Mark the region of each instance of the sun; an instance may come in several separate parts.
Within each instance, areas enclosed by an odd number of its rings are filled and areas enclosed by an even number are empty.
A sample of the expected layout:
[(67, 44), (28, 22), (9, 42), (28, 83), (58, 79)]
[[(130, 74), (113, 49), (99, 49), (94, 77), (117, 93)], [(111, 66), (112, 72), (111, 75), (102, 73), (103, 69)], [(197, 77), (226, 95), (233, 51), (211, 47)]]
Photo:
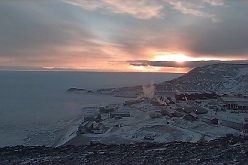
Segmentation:
[(163, 55), (157, 55), (154, 60), (157, 61), (173, 61), (181, 63), (187, 61), (194, 61), (195, 59), (196, 58), (189, 57), (183, 54), (167, 54)]

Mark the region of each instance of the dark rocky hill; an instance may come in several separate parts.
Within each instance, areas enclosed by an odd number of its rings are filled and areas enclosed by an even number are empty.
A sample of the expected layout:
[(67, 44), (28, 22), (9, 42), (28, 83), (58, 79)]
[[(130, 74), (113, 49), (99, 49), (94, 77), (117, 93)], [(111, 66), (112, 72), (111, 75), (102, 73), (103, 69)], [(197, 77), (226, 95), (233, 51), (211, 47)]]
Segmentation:
[(64, 164), (68, 165), (75, 164), (83, 164), (88, 165), (92, 164), (96, 165), (101, 164), (118, 165), (131, 164), (129, 165), (154, 164), (160, 165), (165, 164), (177, 165), (175, 164), (205, 164), (231, 164), (248, 165), (248, 137), (228, 135), (226, 137), (222, 137), (211, 141), (198, 143), (182, 142), (158, 143), (139, 143), (133, 144), (111, 145), (98, 144), (83, 146), (64, 146), (55, 148), (40, 146), (32, 146), (34, 147), (22, 146), (8, 147), (0, 148), (0, 164), (6, 165), (9, 164), (35, 165), (46, 164), (55, 164), (53, 165)]

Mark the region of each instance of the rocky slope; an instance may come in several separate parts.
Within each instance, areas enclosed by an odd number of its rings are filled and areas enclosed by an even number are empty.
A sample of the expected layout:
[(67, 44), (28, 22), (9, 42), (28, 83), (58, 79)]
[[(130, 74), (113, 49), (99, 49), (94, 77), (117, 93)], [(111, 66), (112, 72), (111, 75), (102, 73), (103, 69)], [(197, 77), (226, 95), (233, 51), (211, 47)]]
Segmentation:
[[(200, 93), (207, 92), (214, 92), (218, 94), (239, 94), (248, 95), (248, 64), (230, 64), (220, 63), (218, 64), (209, 65), (202, 67), (198, 67), (194, 69), (182, 76), (173, 80), (164, 82), (160, 84), (155, 84), (155, 94), (174, 93), (175, 89), (181, 93), (196, 92)], [(108, 89), (101, 89), (96, 92), (103, 94), (107, 94), (122, 97), (137, 97), (143, 95), (142, 85), (131, 87), (116, 88)]]
[(0, 148), (0, 164), (20, 164), (24, 165), (29, 164), (35, 165), (42, 164), (88, 164), (108, 164), (112, 165), (131, 164), (139, 165), (144, 164), (174, 164), (172, 165), (181, 164), (233, 164), (248, 165), (248, 137), (228, 135), (227, 136), (207, 142), (196, 143), (182, 142), (158, 143), (143, 143), (115, 145), (108, 145), (98, 144), (82, 146), (65, 146), (56, 148), (52, 148), (41, 146), (32, 147), (20, 146)]

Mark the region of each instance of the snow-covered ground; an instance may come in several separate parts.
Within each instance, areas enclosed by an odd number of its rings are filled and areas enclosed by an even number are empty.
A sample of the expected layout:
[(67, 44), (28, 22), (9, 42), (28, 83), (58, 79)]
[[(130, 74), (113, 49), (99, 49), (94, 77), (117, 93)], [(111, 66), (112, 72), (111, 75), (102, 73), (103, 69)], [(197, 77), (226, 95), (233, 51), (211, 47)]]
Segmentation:
[[(206, 123), (201, 120), (201, 118), (206, 117), (211, 117), (210, 109), (207, 114), (199, 115), (199, 119), (195, 121), (188, 121), (180, 117), (175, 117), (163, 116), (159, 118), (150, 118), (150, 113), (163, 109), (166, 107), (152, 106), (149, 102), (146, 101), (129, 106), (119, 105), (119, 111), (129, 111), (132, 117), (124, 117), (120, 119), (109, 118), (107, 113), (102, 115), (103, 120), (102, 123), (107, 127), (107, 131), (102, 134), (94, 134), (88, 133), (84, 134), (80, 134), (75, 138), (78, 140), (71, 140), (66, 144), (74, 144), (78, 145), (83, 144), (89, 144), (90, 139), (93, 139), (103, 143), (128, 143), (145, 141), (162, 142), (180, 141), (195, 142), (199, 141), (203, 138), (206, 140), (211, 140), (223, 136), (227, 134), (240, 134), (240, 131), (221, 125), (215, 125)], [(212, 117), (227, 118), (238, 121), (242, 120), (246, 117), (248, 117), (248, 113), (242, 114), (233, 114), (228, 111), (222, 112), (212, 113)], [(151, 137), (154, 140), (144, 139), (145, 136)], [(178, 106), (172, 104), (171, 108), (174, 109)], [(95, 111), (97, 111), (99, 107), (95, 107)]]

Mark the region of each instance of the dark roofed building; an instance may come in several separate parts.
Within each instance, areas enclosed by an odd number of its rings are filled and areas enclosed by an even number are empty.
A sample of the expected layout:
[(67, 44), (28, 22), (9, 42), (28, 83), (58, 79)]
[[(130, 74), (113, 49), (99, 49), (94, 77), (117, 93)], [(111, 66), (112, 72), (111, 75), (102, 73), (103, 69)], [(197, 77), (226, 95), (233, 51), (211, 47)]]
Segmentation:
[(166, 109), (161, 111), (162, 115), (166, 115), (170, 117), (182, 117), (183, 116), (182, 113), (179, 112), (173, 109), (167, 109), (169, 108)]
[(93, 133), (97, 134), (101, 134), (105, 132), (106, 128), (104, 124), (102, 123), (98, 123), (92, 130)]
[(248, 98), (231, 97), (218, 97), (217, 100), (221, 103), (222, 103), (228, 107), (229, 109), (238, 110), (238, 109), (243, 110), (248, 110)]
[(112, 112), (111, 114), (110, 112), (110, 117), (113, 118), (117, 116), (124, 117), (129, 117), (132, 115), (128, 112)]
[(205, 114), (209, 111), (207, 109), (197, 106), (193, 106), (189, 107), (184, 107), (184, 112), (188, 113), (193, 112), (197, 114)]
[(218, 119), (216, 118), (212, 119), (211, 120), (211, 124), (219, 125), (218, 124)]
[(176, 100), (179, 101), (179, 100), (183, 101), (192, 100), (199, 100), (212, 99), (216, 99), (218, 95), (215, 93), (186, 93), (184, 94), (176, 94), (174, 95)]
[(195, 121), (197, 119), (197, 115), (195, 113), (191, 112), (192, 113), (187, 114), (182, 118), (189, 121)]
[(82, 134), (91, 132), (92, 130), (97, 124), (95, 121), (87, 121), (83, 123), (81, 123), (83, 124), (78, 127), (78, 133)]

